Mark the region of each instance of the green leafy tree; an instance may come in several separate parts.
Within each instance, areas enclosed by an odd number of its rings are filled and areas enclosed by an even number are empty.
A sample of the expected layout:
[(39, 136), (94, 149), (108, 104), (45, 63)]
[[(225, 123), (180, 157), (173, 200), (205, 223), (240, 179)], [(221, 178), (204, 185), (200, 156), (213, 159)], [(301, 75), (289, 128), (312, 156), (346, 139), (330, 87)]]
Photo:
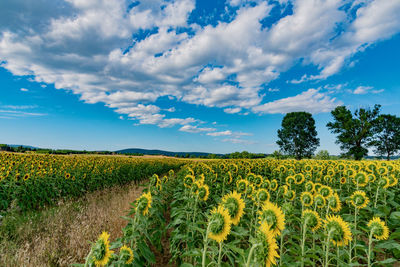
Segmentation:
[(397, 153), (400, 149), (400, 118), (393, 115), (384, 114), (379, 116), (376, 122), (374, 129), (375, 135), (372, 144), (375, 148), (374, 152), (380, 156), (385, 156), (387, 160), (388, 160)]
[(344, 151), (347, 156), (352, 156), (357, 160), (361, 160), (364, 156), (368, 155), (368, 149), (372, 144), (374, 133), (374, 126), (376, 123), (381, 106), (376, 104), (372, 110), (363, 108), (357, 109), (352, 115), (351, 111), (344, 106), (337, 106), (331, 113), (333, 117), (334, 121), (327, 124), (328, 129), (333, 133), (337, 135), (336, 143), (340, 145), (341, 150)]
[(323, 160), (329, 160), (330, 158), (329, 152), (326, 150), (320, 150), (315, 156), (316, 159)]
[(279, 151), (276, 150), (270, 155), (276, 159), (282, 159), (283, 157), (282, 153)]
[(319, 145), (319, 138), (317, 138), (317, 133), (315, 125), (315, 121), (310, 113), (306, 112), (293, 112), (285, 115), (282, 121), (282, 128), (278, 130), (278, 137), (279, 139), (276, 143), (279, 145), (281, 150), (287, 154), (292, 155), (297, 159), (301, 159), (305, 157), (311, 157), (314, 153), (316, 149)]

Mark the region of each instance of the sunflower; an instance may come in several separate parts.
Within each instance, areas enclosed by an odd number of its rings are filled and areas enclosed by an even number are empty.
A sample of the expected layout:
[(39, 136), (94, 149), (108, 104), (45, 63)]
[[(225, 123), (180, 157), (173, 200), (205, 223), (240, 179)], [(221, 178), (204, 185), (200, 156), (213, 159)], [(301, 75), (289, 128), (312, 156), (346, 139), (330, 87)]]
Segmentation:
[(367, 165), (367, 169), (373, 172), (375, 171), (377, 167), (375, 163), (370, 163)]
[(205, 176), (203, 173), (198, 177), (197, 181), (201, 182), (200, 183), (200, 184), (204, 184), (205, 180)]
[(376, 179), (376, 176), (373, 174), (371, 173), (367, 175), (369, 180), (369, 183), (374, 183)]
[(199, 181), (195, 181), (192, 185), (190, 189), (192, 193), (197, 194), (198, 194), (198, 191), (199, 189), (202, 185), (203, 184)]
[(382, 177), (381, 179), (380, 177), (378, 184), (379, 182), (379, 185), (383, 187), (385, 189), (389, 187), (390, 187), (390, 181), (388, 177)]
[(209, 221), (210, 225), (210, 231), (208, 237), (214, 240), (219, 243), (225, 240), (229, 234), (231, 229), (231, 225), (232, 223), (231, 218), (229, 214), (229, 211), (222, 206), (218, 206), (218, 208), (214, 208), (211, 212), (211, 215)]
[(263, 181), (263, 179), (261, 175), (256, 175), (254, 179), (254, 184), (258, 187), (260, 187)]
[(389, 187), (395, 187), (393, 186), (397, 185), (398, 181), (398, 179), (392, 175), (390, 175), (388, 176), (389, 182)]
[(248, 181), (243, 179), (239, 179), (241, 180), (238, 180), (236, 184), (237, 190), (240, 193), (245, 193), (247, 189)]
[(231, 184), (233, 179), (232, 175), (230, 171), (229, 170), (227, 174), (228, 176), (228, 182), (227, 180), (228, 184)]
[(313, 169), (311, 165), (308, 164), (304, 166), (304, 170), (307, 172), (311, 172)]
[(336, 192), (334, 194), (327, 198), (329, 205), (329, 207), (331, 211), (336, 213), (340, 211), (342, 206), (339, 196)]
[(307, 181), (304, 186), (306, 191), (309, 191), (310, 192), (314, 190), (314, 183), (311, 181)]
[(261, 211), (258, 212), (259, 216), (259, 223), (261, 224), (264, 222), (268, 223), (270, 229), (273, 234), (273, 236), (278, 236), (283, 230), (285, 226), (285, 216), (280, 207), (279, 207), (274, 203), (267, 201), (263, 206)]
[(94, 262), (96, 266), (104, 266), (108, 263), (110, 258), (113, 251), (109, 251), (109, 234), (106, 232), (102, 232), (95, 244), (93, 245), (91, 253), (92, 255), (92, 259)]
[(282, 173), (284, 173), (286, 171), (286, 167), (284, 165), (280, 165), (278, 168), (278, 170)]
[(271, 180), (270, 184), (270, 188), (272, 191), (276, 191), (278, 187), (278, 183), (276, 179), (272, 179), (274, 180)]
[(386, 225), (384, 221), (383, 221), (378, 217), (374, 217), (374, 218), (370, 220), (367, 226), (368, 226), (371, 232), (377, 240), (385, 240), (389, 238), (389, 229)]
[(341, 177), (340, 182), (341, 184), (345, 184), (347, 181), (346, 177), (342, 176), (344, 177)]
[(265, 267), (269, 267), (272, 265), (276, 265), (276, 258), (280, 257), (277, 251), (278, 247), (276, 240), (270, 229), (268, 223), (264, 222), (260, 225), (259, 232), (257, 230), (256, 241), (259, 245), (255, 249), (255, 253), (254, 255), (257, 263), (265, 263)]
[(151, 176), (150, 179), (150, 183), (152, 186), (156, 186), (159, 182), (159, 176), (157, 174), (153, 174), (152, 178)]
[(222, 199), (222, 206), (228, 211), (231, 218), (232, 224), (237, 225), (238, 225), (239, 222), (244, 213), (245, 204), (240, 194), (235, 191), (225, 195)]
[(132, 249), (125, 245), (120, 248), (120, 260), (121, 260), (126, 264), (131, 264), (133, 262), (134, 256)]
[(191, 176), (192, 175), (193, 177), (194, 173), (194, 172), (192, 168), (188, 167), (187, 168), (188, 174), (189, 172)]
[(326, 198), (332, 195), (333, 193), (333, 191), (331, 187), (323, 185), (323, 186), (320, 187), (318, 191), (324, 198)]
[(302, 203), (305, 207), (309, 207), (310, 206), (313, 204), (313, 195), (309, 192), (306, 191), (302, 193), (300, 197)]
[(343, 163), (339, 163), (337, 166), (337, 168), (339, 172), (343, 172), (345, 168), (345, 165)]
[(23, 180), (25, 181), (29, 179), (30, 175), (28, 172), (26, 175), (25, 173)]
[(346, 246), (352, 239), (351, 232), (349, 226), (349, 224), (343, 220), (340, 216), (334, 215), (330, 215), (326, 218), (325, 223), (325, 229), (328, 231), (330, 240), (334, 245), (339, 246)]
[(381, 175), (386, 175), (388, 172), (388, 168), (384, 166), (380, 166), (377, 170), (377, 172)]
[(347, 176), (349, 176), (349, 177), (354, 175), (354, 170), (352, 169), (347, 169), (346, 172)]
[(255, 188), (253, 184), (249, 183), (248, 184), (246, 190), (246, 194), (244, 195), (248, 198), (253, 199), (253, 195), (255, 192)]
[(317, 182), (318, 183), (314, 183), (314, 187), (315, 191), (319, 192), (320, 187), (324, 186), (322, 184)]
[(332, 169), (328, 169), (327, 171), (327, 175), (331, 176), (332, 178), (335, 174), (335, 171)]
[(247, 174), (246, 179), (248, 182), (253, 183), (254, 183), (255, 179), (255, 174), (254, 174), (250, 172), (250, 173)]
[(283, 195), (287, 194), (287, 193), (289, 189), (287, 185), (284, 185), (280, 186), (278, 190), (278, 194), (283, 194)]
[(262, 188), (268, 190), (270, 189), (270, 185), (271, 185), (270, 181), (267, 179), (266, 178), (260, 186), (260, 188)]
[(186, 175), (184, 179), (184, 186), (188, 188), (190, 188), (193, 184), (195, 180), (195, 177), (192, 175)]
[(322, 208), (326, 205), (326, 199), (320, 194), (316, 194), (314, 197), (314, 204), (316, 207), (321, 209)]
[(136, 212), (140, 213), (145, 216), (146, 215), (147, 215), (151, 206), (152, 201), (152, 197), (150, 192), (146, 193), (143, 193), (139, 198), (137, 201)]
[(361, 187), (365, 187), (368, 183), (370, 179), (369, 178), (367, 173), (363, 172), (358, 172), (353, 178), (353, 183)]
[(290, 186), (295, 183), (295, 178), (292, 176), (287, 176), (285, 179), (285, 181), (286, 185)]
[(207, 200), (209, 196), (209, 189), (208, 185), (204, 184), (201, 186), (200, 186), (197, 193), (200, 200), (204, 201), (208, 201)]
[(269, 201), (270, 197), (270, 196), (269, 192), (265, 189), (263, 188), (261, 188), (256, 191), (256, 200), (260, 202), (261, 203), (266, 202), (264, 201)]
[(321, 226), (321, 219), (318, 213), (315, 211), (308, 209), (307, 209), (303, 211), (302, 216), (307, 226), (310, 227), (313, 232), (314, 232), (320, 228)]
[(331, 176), (327, 175), (325, 175), (324, 178), (324, 180), (326, 183), (331, 182), (332, 178)]
[(355, 208), (360, 209), (364, 208), (368, 205), (369, 201), (369, 199), (364, 191), (356, 191), (351, 195), (350, 200), (350, 202)]

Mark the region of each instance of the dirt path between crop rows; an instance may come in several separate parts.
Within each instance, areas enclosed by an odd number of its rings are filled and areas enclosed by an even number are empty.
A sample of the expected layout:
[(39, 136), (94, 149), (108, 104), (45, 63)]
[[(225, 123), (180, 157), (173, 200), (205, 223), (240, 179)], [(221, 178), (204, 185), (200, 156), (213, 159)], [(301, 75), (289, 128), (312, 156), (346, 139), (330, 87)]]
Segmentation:
[(32, 215), (22, 223), (15, 223), (16, 227), (15, 234), (17, 241), (6, 241), (0, 244), (0, 266), (69, 266), (73, 263), (82, 263), (90, 249), (90, 242), (95, 241), (102, 231), (107, 231), (110, 235), (110, 239), (113, 240), (118, 237), (122, 236), (122, 228), (126, 226), (127, 221), (120, 217), (127, 215), (130, 208), (130, 203), (140, 196), (144, 187), (133, 183), (123, 186), (118, 186), (87, 194), (78, 200), (62, 203), (57, 207), (36, 213)]

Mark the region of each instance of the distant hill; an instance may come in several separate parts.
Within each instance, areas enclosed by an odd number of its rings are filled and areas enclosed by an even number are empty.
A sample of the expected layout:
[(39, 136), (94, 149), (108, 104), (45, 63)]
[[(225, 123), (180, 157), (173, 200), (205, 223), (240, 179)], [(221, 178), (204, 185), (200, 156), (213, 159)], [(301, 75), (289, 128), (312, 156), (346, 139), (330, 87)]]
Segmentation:
[[(154, 155), (175, 156), (180, 156), (180, 157), (188, 155), (198, 157), (202, 156), (203, 157), (204, 157), (209, 155), (213, 153), (199, 152), (175, 152), (160, 150), (154, 150), (135, 148), (128, 148), (130, 149), (126, 149), (115, 151), (115, 153), (122, 154), (139, 154), (150, 155)], [(217, 154), (215, 155), (223, 156), (223, 154)]]

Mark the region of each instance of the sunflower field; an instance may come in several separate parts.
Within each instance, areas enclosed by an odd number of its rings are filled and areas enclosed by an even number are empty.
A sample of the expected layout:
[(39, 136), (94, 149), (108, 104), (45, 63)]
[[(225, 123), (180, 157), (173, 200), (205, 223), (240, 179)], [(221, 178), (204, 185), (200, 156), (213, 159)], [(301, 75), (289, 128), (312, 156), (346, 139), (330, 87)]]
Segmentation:
[(144, 159), (124, 157), (98, 156), (79, 155), (77, 156), (62, 156), (30, 154), (0, 153), (0, 214), (7, 212), (8, 209), (15, 208), (25, 211), (37, 209), (57, 203), (60, 199), (81, 196), (85, 193), (118, 184), (122, 185), (132, 181), (142, 181), (155, 173), (160, 174), (168, 172), (168, 170), (173, 169), (177, 170), (183, 164), (182, 161), (173, 159)]
[(172, 170), (162, 178), (153, 174), (148, 187), (138, 199), (132, 203), (131, 211), (125, 218), (128, 222), (121, 237), (111, 241), (106, 231), (93, 243), (84, 263), (76, 266), (164, 266), (156, 259), (161, 255), (167, 256), (171, 266), (189, 267), (194, 266), (342, 266), (399, 266), (400, 252), (400, 192), (398, 181), (400, 174), (400, 162), (366, 161), (339, 161), (257, 159), (253, 160), (223, 160), (193, 161), (185, 165), (175, 174)]

